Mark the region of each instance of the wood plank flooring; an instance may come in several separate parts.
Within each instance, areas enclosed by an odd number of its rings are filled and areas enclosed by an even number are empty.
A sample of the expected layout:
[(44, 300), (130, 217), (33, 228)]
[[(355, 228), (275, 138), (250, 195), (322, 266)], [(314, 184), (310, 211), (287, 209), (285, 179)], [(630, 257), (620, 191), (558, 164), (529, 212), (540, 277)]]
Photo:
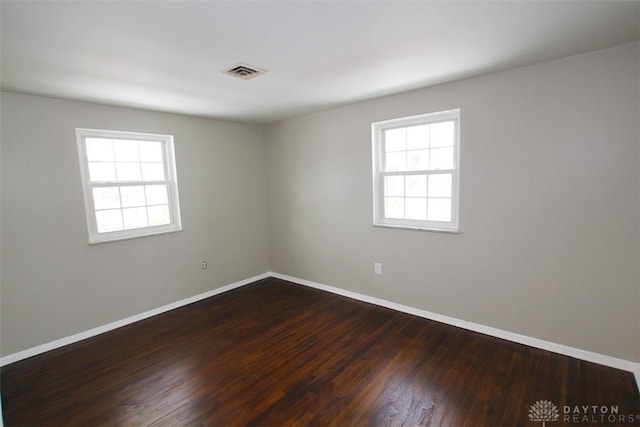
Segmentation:
[[(528, 419), (530, 406), (543, 399), (555, 403), (560, 417), (545, 426), (570, 425), (640, 425), (640, 396), (630, 373), (509, 342), (275, 279), (267, 279), (75, 344), (3, 367), (0, 371), (5, 425), (88, 425), (341, 426), (362, 425), (385, 426), (542, 426), (542, 422)], [(573, 414), (574, 406), (598, 405), (599, 410)], [(573, 412), (566, 418), (564, 406)], [(618, 411), (612, 422), (610, 411)]]

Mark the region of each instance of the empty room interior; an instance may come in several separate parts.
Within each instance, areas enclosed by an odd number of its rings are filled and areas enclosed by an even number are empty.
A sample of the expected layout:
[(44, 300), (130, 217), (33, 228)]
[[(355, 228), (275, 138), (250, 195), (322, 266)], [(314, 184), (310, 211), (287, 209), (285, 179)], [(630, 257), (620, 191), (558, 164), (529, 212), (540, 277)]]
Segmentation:
[(428, 426), (640, 426), (640, 1), (20, 1), (0, 1), (1, 72), (0, 117), (0, 369), (2, 421), (5, 425)]

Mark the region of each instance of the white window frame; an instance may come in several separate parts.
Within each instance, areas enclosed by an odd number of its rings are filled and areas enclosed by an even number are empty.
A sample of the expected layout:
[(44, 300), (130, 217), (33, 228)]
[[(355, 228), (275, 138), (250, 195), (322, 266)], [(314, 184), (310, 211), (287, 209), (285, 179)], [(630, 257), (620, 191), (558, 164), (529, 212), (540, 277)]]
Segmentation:
[[(424, 114), (372, 123), (372, 149), (373, 171), (373, 225), (377, 226), (455, 233), (459, 233), (459, 181), (460, 159), (460, 108), (444, 111)], [(454, 163), (452, 169), (444, 169), (390, 172), (384, 172), (384, 157), (385, 153), (384, 146), (384, 130), (436, 123), (444, 121), (454, 121)], [(394, 175), (448, 173), (452, 173), (452, 201), (451, 222), (386, 218), (384, 214), (384, 177)]]
[[(76, 128), (76, 135), (79, 157), (81, 177), (85, 206), (89, 243), (95, 244), (181, 231), (182, 227), (179, 202), (178, 188), (173, 141), (173, 136), (155, 134), (119, 131), (80, 128)], [(165, 171), (165, 180), (147, 181), (117, 181), (90, 182), (89, 169), (85, 138), (97, 138), (158, 141), (162, 143), (163, 149), (163, 164)], [(170, 219), (169, 224), (106, 232), (98, 232), (96, 221), (96, 211), (93, 196), (93, 188), (112, 186), (130, 186), (155, 184), (159, 183), (166, 184)]]

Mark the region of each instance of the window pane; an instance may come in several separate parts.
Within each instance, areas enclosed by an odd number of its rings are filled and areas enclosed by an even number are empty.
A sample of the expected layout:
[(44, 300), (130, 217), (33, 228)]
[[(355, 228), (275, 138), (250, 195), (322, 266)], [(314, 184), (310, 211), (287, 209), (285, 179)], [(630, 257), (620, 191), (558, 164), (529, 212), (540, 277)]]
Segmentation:
[(404, 218), (404, 199), (397, 197), (385, 197), (385, 218), (393, 218), (400, 219)]
[(458, 213), (458, 192), (459, 162), (460, 109), (454, 109), (445, 111), (424, 114), (372, 123), (373, 184), (378, 194), (374, 195), (373, 201), (374, 225), (397, 227), (414, 227), (429, 230), (457, 231)]
[(387, 153), (385, 157), (385, 171), (402, 171), (406, 170), (406, 151), (400, 151), (402, 152)]
[(430, 165), (431, 169), (453, 169), (454, 163), (453, 148), (439, 148), (435, 149), (430, 149)]
[(419, 126), (414, 126), (407, 129), (407, 150), (426, 148), (430, 147), (429, 146), (429, 125), (423, 125)]
[[(406, 196), (411, 197), (427, 197), (427, 175), (407, 175), (406, 178), (406, 188), (405, 192)], [(425, 205), (426, 208), (426, 202)]]
[(417, 150), (407, 151), (407, 156), (408, 160), (407, 170), (424, 170), (428, 169), (429, 163), (429, 150), (425, 149), (426, 150)]
[(112, 209), (120, 207), (120, 198), (119, 191), (118, 187), (98, 187), (93, 189), (94, 206), (96, 210)]
[(158, 141), (139, 141), (140, 161), (143, 162), (163, 162), (163, 156), (162, 143)]
[(451, 221), (451, 199), (446, 198), (440, 199), (428, 198), (428, 220), (433, 221), (444, 221), (446, 222)]
[(124, 226), (125, 229), (139, 228), (148, 226), (147, 217), (147, 207), (138, 207), (136, 208), (130, 208), (122, 210), (123, 214)]
[(431, 125), (431, 138), (430, 143), (432, 148), (435, 147), (453, 147), (454, 143), (454, 121), (449, 121), (447, 122), (436, 123)]
[(127, 162), (135, 162), (139, 161), (138, 142), (134, 140), (121, 140), (117, 139), (113, 141), (115, 159), (116, 161)]
[(168, 202), (167, 185), (149, 185), (145, 186), (146, 192), (147, 205), (154, 205), (167, 204)]
[(170, 218), (168, 205), (160, 205), (158, 206), (154, 206), (148, 207), (149, 225), (152, 226), (164, 225), (170, 223)]
[(405, 176), (386, 176), (385, 179), (385, 186), (384, 195), (387, 196), (400, 196), (400, 197), (404, 196), (404, 188), (405, 184), (404, 182)]
[(143, 186), (125, 186), (120, 188), (122, 200), (122, 207), (138, 207), (145, 206), (145, 194)]
[(427, 220), (427, 198), (406, 198), (405, 201), (405, 218), (413, 220)]
[(384, 131), (385, 139), (385, 151), (388, 152), (399, 151), (406, 150), (406, 128), (399, 128), (397, 129), (392, 129)]
[(113, 151), (112, 142), (110, 139), (98, 138), (85, 138), (87, 161), (113, 161)]
[(118, 181), (141, 181), (140, 163), (116, 163), (116, 167), (117, 177)]
[(429, 185), (429, 193), (428, 193), (430, 197), (452, 197), (452, 174), (431, 174), (428, 179)]
[(87, 207), (87, 216), (89, 239), (90, 244), (98, 243), (147, 235), (146, 229), (152, 227), (153, 232), (170, 232), (182, 229), (175, 171), (173, 137), (168, 135), (136, 134), (129, 132), (76, 128), (77, 145), (82, 173), (82, 186)]
[(164, 168), (162, 163), (141, 163), (142, 171), (142, 179), (145, 181), (160, 181), (165, 180)]
[(100, 182), (115, 181), (116, 177), (114, 163), (110, 162), (89, 162), (89, 173), (91, 182)]
[(95, 212), (97, 229), (98, 233), (102, 233), (121, 230), (123, 229), (123, 225), (122, 221), (121, 210), (116, 209), (114, 210), (104, 210)]

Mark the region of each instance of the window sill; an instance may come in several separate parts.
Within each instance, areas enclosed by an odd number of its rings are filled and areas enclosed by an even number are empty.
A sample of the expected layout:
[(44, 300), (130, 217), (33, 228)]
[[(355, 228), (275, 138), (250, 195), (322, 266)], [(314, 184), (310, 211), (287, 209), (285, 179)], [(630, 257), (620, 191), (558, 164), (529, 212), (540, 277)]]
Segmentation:
[(91, 236), (89, 241), (89, 245), (97, 245), (105, 243), (141, 238), (158, 235), (180, 232), (182, 231), (182, 227), (158, 229), (154, 230), (147, 230), (146, 232), (130, 233), (118, 233), (118, 235), (112, 235), (108, 236), (100, 235), (95, 235)]
[(461, 234), (462, 232), (458, 229), (444, 229), (421, 227), (405, 225), (384, 224), (378, 223), (373, 224), (374, 227), (387, 228), (397, 229), (418, 231), (425, 232), (432, 232), (448, 234)]

